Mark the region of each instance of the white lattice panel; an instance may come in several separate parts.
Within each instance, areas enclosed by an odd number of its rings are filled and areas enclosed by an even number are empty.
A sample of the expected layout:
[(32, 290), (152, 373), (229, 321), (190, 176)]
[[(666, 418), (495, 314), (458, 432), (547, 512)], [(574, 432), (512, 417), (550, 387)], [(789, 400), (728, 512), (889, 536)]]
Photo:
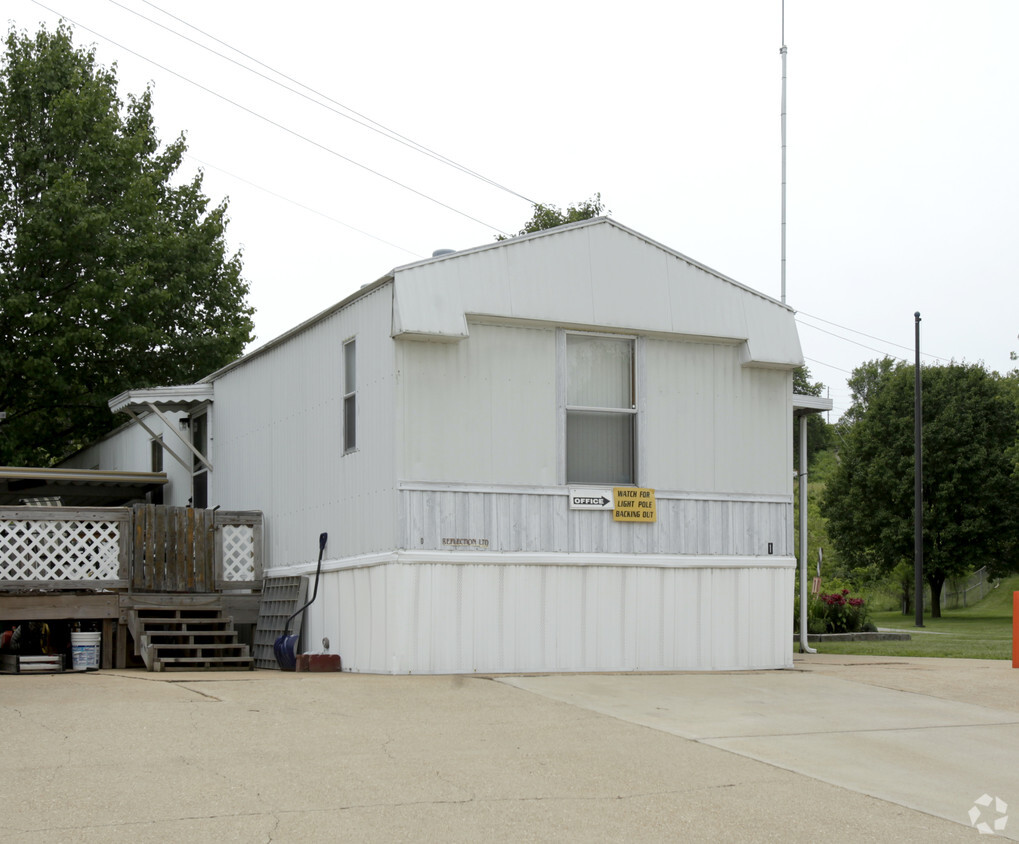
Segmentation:
[(223, 580), (228, 581), (239, 581), (243, 582), (253, 580), (255, 575), (255, 562), (254, 529), (249, 525), (223, 525), (222, 530), (223, 564)]
[(61, 581), (90, 580), (116, 580), (119, 575), (120, 530), (117, 521), (87, 520), (1, 520), (0, 525), (0, 579), (9, 580)]

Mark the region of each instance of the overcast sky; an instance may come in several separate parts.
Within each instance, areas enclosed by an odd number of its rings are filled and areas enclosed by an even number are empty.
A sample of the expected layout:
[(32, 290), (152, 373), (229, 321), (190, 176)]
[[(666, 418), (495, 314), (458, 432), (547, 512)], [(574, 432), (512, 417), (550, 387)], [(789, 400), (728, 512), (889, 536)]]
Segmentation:
[[(204, 169), (206, 195), (230, 201), (229, 247), (242, 250), (261, 344), (393, 269), (443, 248), (465, 249), (517, 231), (531, 215), (530, 200), (565, 206), (600, 192), (612, 218), (775, 299), (781, 297), (781, 111), (783, 20), (781, 0), (633, 0), (622, 4), (521, 0), (510, 5), (444, 0), (367, 3), (239, 0), (6, 0), (8, 25), (33, 32), (64, 17), (75, 23), (76, 44), (95, 45), (100, 63), (117, 64), (122, 96), (154, 86), (154, 116), (163, 140), (187, 134), (187, 172)], [(914, 311), (922, 312), (922, 349), (930, 363), (954, 358), (1009, 372), (1019, 338), (1019, 2), (1010, 0), (785, 0), (784, 39), (788, 49), (787, 300), (798, 312), (801, 343), (814, 379), (829, 384), (837, 415), (849, 405), (845, 380), (856, 365), (887, 354), (913, 359)], [(412, 148), (415, 143), (483, 177), (477, 178)], [(371, 121), (405, 138), (402, 144), (359, 124)]]

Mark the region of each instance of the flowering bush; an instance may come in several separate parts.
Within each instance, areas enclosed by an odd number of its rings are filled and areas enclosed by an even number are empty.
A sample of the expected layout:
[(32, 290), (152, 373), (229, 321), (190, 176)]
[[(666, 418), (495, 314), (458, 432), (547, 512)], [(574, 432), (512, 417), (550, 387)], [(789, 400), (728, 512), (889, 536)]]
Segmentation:
[(824, 633), (843, 633), (860, 631), (867, 624), (867, 612), (864, 599), (850, 596), (850, 590), (845, 588), (838, 592), (820, 595), (810, 608), (810, 615), (824, 626)]

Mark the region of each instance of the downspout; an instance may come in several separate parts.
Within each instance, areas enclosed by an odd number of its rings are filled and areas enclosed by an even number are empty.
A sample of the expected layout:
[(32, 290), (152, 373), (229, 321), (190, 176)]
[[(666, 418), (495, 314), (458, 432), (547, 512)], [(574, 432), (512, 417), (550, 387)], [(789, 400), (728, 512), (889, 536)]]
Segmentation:
[(807, 465), (807, 414), (802, 412), (799, 418), (800, 433), (799, 440), (799, 512), (800, 516), (799, 559), (800, 585), (800, 653), (817, 654), (816, 649), (811, 648), (808, 644), (807, 615), (807, 554), (808, 550)]

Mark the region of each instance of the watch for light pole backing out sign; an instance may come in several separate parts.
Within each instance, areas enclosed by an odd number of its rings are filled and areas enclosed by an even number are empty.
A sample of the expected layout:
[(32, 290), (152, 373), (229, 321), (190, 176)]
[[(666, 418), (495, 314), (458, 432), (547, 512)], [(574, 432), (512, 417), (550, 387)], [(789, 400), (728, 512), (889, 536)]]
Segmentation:
[(614, 521), (649, 524), (656, 521), (656, 507), (655, 490), (631, 487), (615, 487), (613, 488), (570, 488), (569, 493), (569, 508), (575, 510), (603, 510), (612, 512)]
[(631, 487), (613, 487), (613, 494), (614, 503), (613, 510), (613, 520), (619, 522), (642, 523), (652, 523), (656, 521), (656, 507), (655, 490)]

